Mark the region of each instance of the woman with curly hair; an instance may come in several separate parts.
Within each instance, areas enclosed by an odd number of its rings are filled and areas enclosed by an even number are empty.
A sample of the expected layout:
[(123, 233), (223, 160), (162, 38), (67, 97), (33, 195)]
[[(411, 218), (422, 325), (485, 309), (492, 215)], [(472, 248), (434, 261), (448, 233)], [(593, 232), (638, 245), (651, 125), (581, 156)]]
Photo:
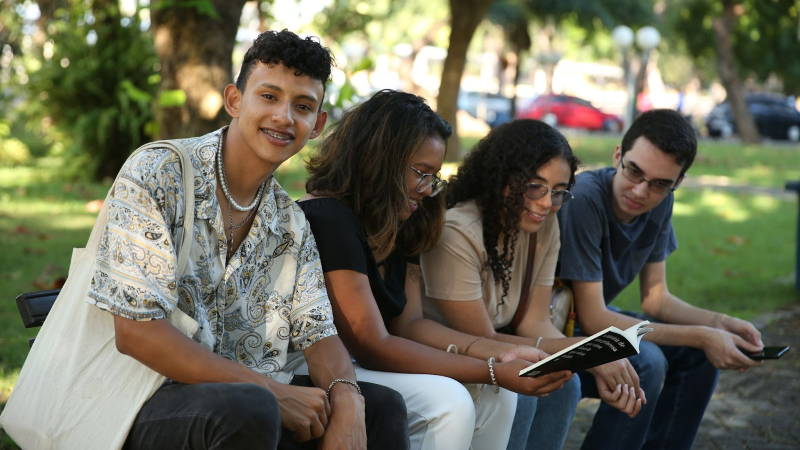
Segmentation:
[[(578, 162), (565, 138), (554, 128), (536, 120), (518, 120), (501, 125), (489, 133), (467, 156), (448, 186), (446, 220), (441, 238), (433, 249), (422, 254), (421, 263), (426, 292), (423, 301), (425, 316), (462, 332), (512, 344), (534, 346), (552, 354), (577, 342), (578, 338), (567, 338), (551, 324), (549, 306), (560, 242), (556, 211), (573, 197), (568, 189), (573, 184)], [(574, 377), (560, 390), (543, 399), (519, 396), (509, 449), (562, 449), (581, 392), (579, 377)], [(623, 360), (590, 369), (597, 377), (601, 398), (629, 415), (637, 414), (642, 405), (633, 392), (639, 392), (638, 378), (629, 361)], [(522, 309), (515, 329), (508, 328), (521, 305)], [(527, 270), (531, 271), (526, 284)]]
[(419, 253), (433, 246), (441, 233), (444, 211), (442, 197), (436, 196), (447, 184), (437, 176), (444, 159), (446, 141), (453, 130), (419, 96), (385, 89), (350, 110), (326, 136), (317, 153), (307, 164), (310, 176), (305, 187), (309, 193), (299, 203), (311, 225), (320, 254), (321, 262), (338, 332), (355, 359), (357, 379), (390, 386), (402, 394), (407, 404), (411, 449), (500, 449), (506, 447), (516, 405), (516, 393), (542, 396), (562, 386), (572, 376), (567, 370), (539, 379), (518, 377), (518, 372), (544, 355), (533, 347), (508, 344), (462, 333), (422, 318)]

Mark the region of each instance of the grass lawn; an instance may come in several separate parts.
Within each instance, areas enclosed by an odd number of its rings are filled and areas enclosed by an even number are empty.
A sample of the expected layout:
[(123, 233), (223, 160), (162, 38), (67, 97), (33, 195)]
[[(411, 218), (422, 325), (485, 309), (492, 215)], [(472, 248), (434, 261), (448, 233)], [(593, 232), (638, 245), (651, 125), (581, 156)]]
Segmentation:
[[(800, 294), (794, 291), (794, 271), (798, 201), (746, 193), (683, 188), (677, 191), (674, 221), (680, 247), (668, 260), (670, 290), (693, 304), (748, 318), (800, 300)], [(19, 293), (50, 288), (55, 280), (66, 276), (72, 248), (84, 246), (96, 216), (90, 201), (104, 198), (109, 184), (65, 183), (59, 181), (57, 168), (41, 167), (0, 168), (0, 290), (3, 294), (0, 304), (0, 409), (11, 391), (28, 351), (28, 341), (38, 330), (23, 330), (14, 299)], [(697, 159), (689, 174), (692, 178), (719, 177), (733, 184), (782, 189), (787, 180), (800, 180), (800, 149), (784, 146), (743, 147), (737, 144), (702, 141)], [(567, 136), (578, 156), (590, 167), (610, 164), (613, 149), (621, 138), (603, 135), (576, 134)], [(276, 177), (295, 199), (303, 195), (305, 175), (301, 153), (278, 170)], [(615, 303), (624, 308), (638, 308), (638, 285), (634, 282)], [(16, 448), (0, 430), (0, 450)], [(477, 140), (463, 139), (464, 148), (470, 148)], [(455, 165), (451, 164), (443, 172), (452, 171)]]

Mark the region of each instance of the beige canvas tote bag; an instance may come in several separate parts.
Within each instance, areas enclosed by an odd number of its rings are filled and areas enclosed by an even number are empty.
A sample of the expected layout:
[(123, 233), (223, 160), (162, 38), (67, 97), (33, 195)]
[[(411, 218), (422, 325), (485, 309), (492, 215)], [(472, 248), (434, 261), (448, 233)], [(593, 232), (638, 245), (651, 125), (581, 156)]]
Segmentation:
[[(122, 448), (132, 424), (142, 405), (165, 382), (165, 377), (116, 350), (113, 315), (93, 305), (87, 294), (94, 271), (99, 242), (107, 221), (107, 197), (85, 249), (74, 249), (68, 278), (36, 338), (0, 419), (0, 425), (22, 449), (88, 449), (107, 450)], [(174, 149), (181, 157), (185, 206), (183, 239), (178, 251), (178, 275), (182, 274), (188, 258), (194, 219), (194, 172), (191, 159), (184, 147), (176, 141), (160, 141), (141, 147), (138, 151), (155, 147)], [(196, 321), (176, 308), (168, 320), (190, 338), (199, 327)]]

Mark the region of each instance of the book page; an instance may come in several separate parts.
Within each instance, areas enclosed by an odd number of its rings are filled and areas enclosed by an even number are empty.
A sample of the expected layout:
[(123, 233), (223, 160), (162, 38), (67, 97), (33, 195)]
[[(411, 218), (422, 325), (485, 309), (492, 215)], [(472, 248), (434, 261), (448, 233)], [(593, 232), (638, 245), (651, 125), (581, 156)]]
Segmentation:
[(524, 369), (520, 372), (520, 376), (535, 377), (562, 370), (569, 370), (576, 372), (637, 354), (639, 345), (642, 335), (653, 329), (644, 327), (650, 322), (644, 321), (624, 331), (614, 327), (610, 327)]

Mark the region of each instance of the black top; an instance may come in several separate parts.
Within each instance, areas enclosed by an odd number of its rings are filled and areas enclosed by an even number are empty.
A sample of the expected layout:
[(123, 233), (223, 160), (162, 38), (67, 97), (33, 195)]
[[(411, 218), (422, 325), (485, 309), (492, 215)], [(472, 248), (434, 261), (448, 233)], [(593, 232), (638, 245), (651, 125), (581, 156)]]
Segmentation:
[(320, 198), (298, 202), (311, 226), (320, 255), (323, 273), (338, 270), (352, 270), (367, 275), (373, 295), (385, 324), (402, 313), (406, 303), (405, 290), (405, 278), (408, 263), (419, 265), (419, 257), (407, 257), (398, 249), (379, 264), (385, 267), (386, 277), (381, 277), (379, 267), (368, 244), (365, 231), (350, 207), (337, 199), (329, 198)]

